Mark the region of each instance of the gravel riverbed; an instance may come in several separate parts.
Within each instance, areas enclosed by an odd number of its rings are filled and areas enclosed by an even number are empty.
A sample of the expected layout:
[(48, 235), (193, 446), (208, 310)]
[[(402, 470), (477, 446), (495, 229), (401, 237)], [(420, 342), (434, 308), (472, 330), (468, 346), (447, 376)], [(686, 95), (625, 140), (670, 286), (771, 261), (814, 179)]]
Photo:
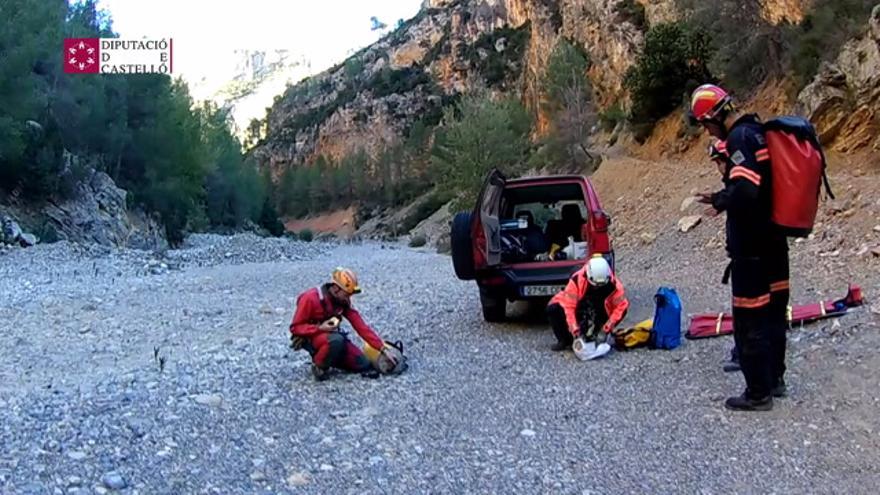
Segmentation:
[[(634, 351), (583, 364), (570, 353), (551, 354), (552, 335), (539, 317), (520, 304), (512, 308), (513, 322), (496, 326), (482, 322), (475, 285), (455, 280), (449, 257), (390, 245), (335, 245), (241, 236), (194, 236), (183, 249), (162, 254), (57, 244), (0, 253), (0, 492), (30, 494), (463, 493), (875, 493), (880, 476), (880, 439), (877, 319), (867, 307), (841, 319), (793, 331), (789, 356), (791, 395), (765, 414), (736, 414), (723, 411), (722, 398), (741, 390), (741, 376), (722, 374), (719, 366), (733, 340), (726, 338), (686, 343), (675, 351)], [(320, 282), (339, 263), (357, 269), (366, 292), (355, 301), (367, 320), (388, 340), (403, 340), (411, 369), (403, 376), (373, 380), (338, 374), (320, 384), (310, 378), (307, 354), (288, 349), (287, 329), (297, 293)], [(619, 254), (622, 276), (634, 305), (627, 323), (651, 316), (653, 294), (660, 283), (675, 284), (690, 311), (723, 307), (727, 296), (716, 280), (717, 267), (696, 261), (671, 275), (624, 248)]]

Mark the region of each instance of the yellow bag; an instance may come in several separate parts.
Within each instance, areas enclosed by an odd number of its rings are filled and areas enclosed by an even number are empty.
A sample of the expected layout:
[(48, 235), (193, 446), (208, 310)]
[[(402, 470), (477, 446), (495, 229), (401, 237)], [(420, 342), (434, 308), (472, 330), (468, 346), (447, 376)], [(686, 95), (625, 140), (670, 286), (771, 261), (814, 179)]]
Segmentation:
[(384, 356), (379, 350), (374, 348), (365, 342), (364, 344), (363, 351), (368, 360), (372, 363), (375, 369), (381, 373), (391, 375), (400, 374), (408, 368), (408, 364), (406, 362), (406, 358), (403, 354), (403, 344), (399, 341), (394, 343), (385, 341), (385, 351), (393, 356), (397, 362), (396, 366)]
[(615, 347), (619, 350), (628, 350), (640, 347), (645, 347), (650, 344), (653, 331), (653, 319), (649, 319), (643, 321), (628, 329), (619, 329), (614, 331)]

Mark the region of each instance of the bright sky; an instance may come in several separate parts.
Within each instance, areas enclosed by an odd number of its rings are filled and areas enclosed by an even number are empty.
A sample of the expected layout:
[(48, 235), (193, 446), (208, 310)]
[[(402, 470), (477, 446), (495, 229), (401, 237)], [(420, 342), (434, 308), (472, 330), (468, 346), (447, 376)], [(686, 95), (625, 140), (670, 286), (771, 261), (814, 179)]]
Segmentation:
[(278, 48), (304, 54), (313, 64), (314, 69), (326, 68), (344, 59), (349, 51), (363, 47), (379, 38), (383, 32), (371, 31), (370, 17), (375, 16), (392, 28), (400, 18), (407, 19), (417, 14), (422, 0), (99, 0), (99, 6), (111, 12), (114, 30), (125, 38), (153, 38), (172, 37), (174, 41), (174, 73), (201, 73), (223, 63), (223, 53), (234, 48)]

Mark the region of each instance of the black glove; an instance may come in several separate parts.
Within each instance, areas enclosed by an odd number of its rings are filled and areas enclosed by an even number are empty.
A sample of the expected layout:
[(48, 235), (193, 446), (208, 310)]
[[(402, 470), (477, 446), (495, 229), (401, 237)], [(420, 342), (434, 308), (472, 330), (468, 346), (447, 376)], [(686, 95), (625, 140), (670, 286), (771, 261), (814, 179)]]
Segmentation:
[(610, 332), (606, 333), (603, 341), (612, 347), (615, 347), (616, 342), (615, 337), (613, 332)]
[(381, 373), (377, 370), (373, 369), (374, 370), (368, 370), (361, 373), (362, 378), (372, 379), (376, 379), (380, 377)]

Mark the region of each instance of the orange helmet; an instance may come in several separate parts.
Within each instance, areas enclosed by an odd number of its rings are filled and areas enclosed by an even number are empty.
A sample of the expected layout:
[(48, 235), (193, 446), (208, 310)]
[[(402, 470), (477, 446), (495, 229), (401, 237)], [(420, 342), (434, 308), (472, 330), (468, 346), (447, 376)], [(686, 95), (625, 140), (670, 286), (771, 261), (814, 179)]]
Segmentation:
[(332, 272), (332, 282), (338, 286), (349, 295), (361, 293), (361, 289), (358, 284), (357, 275), (351, 270), (346, 268), (338, 267)]
[(715, 160), (725, 160), (728, 155), (725, 141), (719, 140), (709, 145), (708, 151), (710, 159)]
[(723, 112), (732, 110), (732, 99), (728, 93), (720, 87), (712, 84), (704, 84), (696, 89), (692, 94), (691, 101), (691, 117), (698, 122), (702, 122), (717, 119)]

